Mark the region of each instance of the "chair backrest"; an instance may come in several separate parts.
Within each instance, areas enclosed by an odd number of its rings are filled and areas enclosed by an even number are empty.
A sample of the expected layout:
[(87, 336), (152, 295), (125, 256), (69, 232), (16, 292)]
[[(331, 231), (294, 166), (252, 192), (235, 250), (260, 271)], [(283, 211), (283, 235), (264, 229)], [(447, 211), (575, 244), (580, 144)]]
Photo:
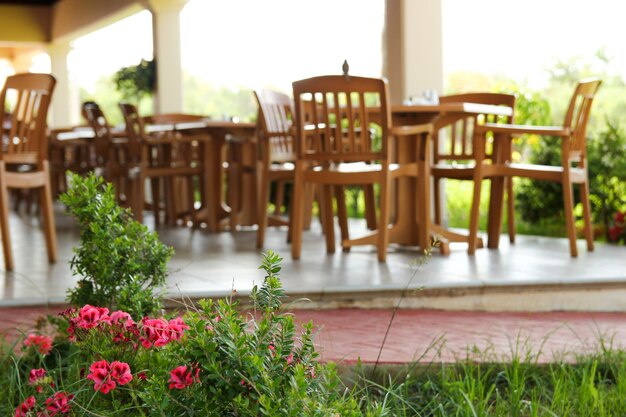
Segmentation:
[(141, 146), (143, 139), (145, 136), (145, 129), (143, 120), (140, 116), (136, 106), (129, 103), (118, 103), (124, 119), (126, 128), (126, 132), (129, 142), (129, 153), (136, 158), (141, 158)]
[[(474, 140), (474, 127), (477, 123), (494, 122), (513, 123), (513, 115), (508, 117), (489, 114), (473, 114), (475, 115), (454, 117), (448, 116), (448, 120), (444, 121), (445, 125), (433, 135), (434, 163), (444, 160), (455, 161), (466, 161), (475, 158), (473, 146)], [(515, 96), (510, 94), (496, 93), (468, 93), (443, 96), (438, 99), (441, 104), (463, 102), (499, 106), (505, 106), (513, 109), (515, 104)], [(488, 157), (491, 153), (491, 146), (487, 141), (485, 152)]]
[(10, 112), (4, 118), (0, 136), (8, 138), (6, 142), (5, 153), (11, 154), (28, 153), (35, 156), (37, 163), (47, 159), (48, 140), (46, 119), (51, 98), (56, 82), (55, 78), (49, 74), (23, 73), (7, 77), (0, 96), (0, 109)]
[[(298, 134), (296, 144), (297, 158), (323, 162), (341, 162), (387, 160), (387, 141), (391, 124), (388, 87), (385, 79), (343, 76), (321, 76), (293, 82), (293, 87)], [(378, 134), (380, 134), (381, 141), (374, 140)]]
[(254, 95), (258, 104), (259, 112), (258, 120), (261, 154), (265, 156), (269, 162), (291, 162), (295, 160), (294, 139), (293, 137), (295, 124), (292, 100), (286, 94), (274, 91), (264, 89), (259, 91), (254, 91)]
[(92, 101), (83, 102), (81, 109), (82, 113), (89, 125), (93, 130), (95, 135), (94, 139), (96, 159), (96, 164), (102, 166), (110, 156), (109, 151), (111, 144), (111, 135), (110, 126), (104, 114), (98, 104)]
[(572, 133), (570, 139), (570, 157), (584, 157), (586, 154), (586, 130), (593, 100), (602, 80), (594, 79), (580, 81), (574, 92), (565, 116), (564, 127), (569, 128)]

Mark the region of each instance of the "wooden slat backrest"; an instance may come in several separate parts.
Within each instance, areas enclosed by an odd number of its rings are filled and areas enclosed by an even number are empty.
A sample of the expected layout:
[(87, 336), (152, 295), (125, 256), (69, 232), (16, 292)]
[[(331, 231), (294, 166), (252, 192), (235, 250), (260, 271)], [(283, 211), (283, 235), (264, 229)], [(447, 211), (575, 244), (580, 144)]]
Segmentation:
[(46, 119), (51, 97), (56, 81), (52, 75), (48, 74), (23, 73), (7, 77), (5, 84), (0, 95), (0, 109), (10, 111), (5, 120), (7, 130), (3, 130), (3, 137), (7, 138), (4, 150), (8, 154), (27, 153), (36, 153), (39, 163), (47, 158), (48, 141)]
[(584, 80), (578, 83), (571, 100), (564, 121), (564, 127), (569, 128), (571, 132), (570, 147), (570, 157), (578, 158), (586, 156), (586, 130), (589, 118), (592, 103), (596, 93), (601, 83), (601, 80), (594, 79), (590, 80)]
[[(473, 144), (474, 126), (478, 123), (490, 122), (513, 123), (513, 117), (497, 116), (490, 114), (475, 114), (466, 116), (461, 115), (454, 117), (447, 116), (446, 125), (442, 127), (447, 130), (445, 133), (440, 129), (434, 136), (434, 162), (437, 163), (442, 160), (459, 161), (464, 161), (474, 159), (474, 153)], [(509, 107), (513, 110), (515, 103), (515, 96), (510, 94), (494, 93), (467, 93), (462, 94), (443, 96), (439, 98), (440, 103), (454, 103), (464, 102)], [(487, 143), (486, 155), (490, 155), (491, 147)], [(443, 145), (441, 142), (444, 136), (446, 141)]]
[(294, 145), (293, 141), (294, 129), (294, 118), (292, 101), (286, 94), (269, 90), (254, 91), (259, 108), (259, 129), (262, 151), (268, 150), (269, 154), (269, 161), (274, 162), (292, 162), (295, 158)]
[(140, 116), (136, 106), (128, 103), (119, 103), (120, 109), (123, 115), (126, 127), (126, 132), (129, 142), (129, 152), (132, 158), (137, 159), (141, 158), (142, 143), (145, 136), (145, 129), (143, 120)]
[(110, 126), (99, 105), (93, 102), (85, 102), (82, 106), (82, 113), (93, 130), (95, 135), (94, 140), (97, 163), (100, 166), (106, 163), (107, 159), (110, 157), (109, 152), (111, 145), (111, 135)]
[[(390, 108), (388, 104), (388, 86), (386, 80), (351, 76), (322, 76), (293, 82), (294, 96), (298, 129), (297, 150), (298, 158), (318, 161), (339, 162), (387, 160), (387, 140), (391, 121)], [(372, 131), (373, 123), (370, 119), (370, 114), (375, 113), (380, 114), (379, 127), (382, 140), (380, 144), (372, 146)]]

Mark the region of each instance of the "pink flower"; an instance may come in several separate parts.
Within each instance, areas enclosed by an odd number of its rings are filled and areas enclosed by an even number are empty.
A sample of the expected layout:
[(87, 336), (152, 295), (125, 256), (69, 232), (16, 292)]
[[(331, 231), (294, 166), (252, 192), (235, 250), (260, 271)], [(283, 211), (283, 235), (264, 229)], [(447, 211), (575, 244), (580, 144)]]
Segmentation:
[(46, 372), (44, 368), (40, 368), (36, 369), (31, 369), (29, 373), (29, 380), (28, 384), (31, 385), (37, 385), (36, 389), (38, 393), (41, 393), (43, 389), (41, 385), (38, 385), (42, 382), (44, 382), (46, 376)]
[(35, 348), (40, 354), (45, 355), (49, 353), (52, 347), (52, 338), (48, 336), (39, 335), (33, 334), (29, 334), (24, 341), (24, 346), (28, 347), (31, 346)]
[(30, 396), (19, 406), (18, 407), (15, 412), (15, 417), (26, 417), (28, 412), (34, 409), (35, 405), (36, 405), (36, 401), (34, 396)]
[(179, 366), (170, 372), (170, 378), (168, 382), (170, 382), (169, 387), (171, 389), (183, 389), (193, 384), (192, 371), (187, 371), (187, 366)]
[(288, 357), (286, 359), (287, 365), (291, 365), (293, 362), (294, 356), (293, 358), (293, 353), (290, 353)]
[(180, 340), (184, 333), (184, 331), (189, 329), (189, 326), (185, 324), (181, 318), (176, 318), (169, 321), (169, 322), (162, 318), (154, 319), (145, 318), (142, 320), (143, 328), (143, 332), (145, 336), (140, 338), (142, 344), (145, 348), (165, 346), (172, 341)]
[(106, 360), (103, 360), (92, 363), (89, 369), (91, 373), (86, 377), (94, 382), (94, 391), (100, 391), (105, 394), (106, 394), (110, 391), (116, 387), (116, 382), (111, 379), (110, 368), (108, 363)]
[(117, 325), (126, 328), (132, 327), (135, 323), (132, 318), (129, 314), (123, 311), (114, 311), (110, 316), (110, 321), (112, 325)]
[(147, 375), (146, 372), (142, 372), (144, 371), (137, 373), (137, 377), (141, 380), (145, 380), (147, 379)]
[(69, 413), (70, 409), (70, 402), (74, 396), (73, 394), (68, 394), (64, 392), (57, 392), (55, 395), (49, 398), (45, 401), (46, 405), (46, 408), (49, 413), (48, 416), (53, 417), (59, 414), (65, 414)]
[(175, 318), (168, 322), (167, 330), (167, 334), (169, 338), (169, 341), (176, 341), (181, 339), (183, 335), (185, 330), (189, 330), (189, 326), (185, 324), (182, 318)]
[(102, 323), (110, 324), (111, 317), (108, 315), (109, 311), (107, 308), (96, 307), (89, 305), (84, 305), (79, 311), (76, 323), (79, 327), (86, 329), (94, 328), (95, 327)]
[(149, 348), (153, 346), (162, 346), (167, 344), (168, 339), (169, 340), (165, 334), (167, 329), (168, 323), (166, 320), (161, 318), (155, 319), (144, 318), (142, 321), (143, 327), (143, 332), (145, 336), (140, 338), (141, 343), (145, 348)]
[(127, 363), (118, 361), (113, 361), (110, 365), (110, 375), (112, 379), (116, 381), (120, 385), (124, 385), (132, 380), (132, 376), (129, 365)]

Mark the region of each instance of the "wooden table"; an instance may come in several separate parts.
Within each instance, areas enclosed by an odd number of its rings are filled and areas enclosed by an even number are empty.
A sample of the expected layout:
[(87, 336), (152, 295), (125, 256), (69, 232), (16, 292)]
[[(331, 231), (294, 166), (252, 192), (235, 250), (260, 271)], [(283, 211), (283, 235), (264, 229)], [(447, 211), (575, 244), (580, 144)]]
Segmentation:
[[(397, 163), (408, 162), (418, 160), (418, 178), (399, 178), (395, 195), (395, 221), (390, 232), (390, 242), (410, 246), (418, 246), (423, 249), (430, 247), (432, 238), (437, 237), (440, 242), (440, 249), (443, 254), (449, 254), (449, 242), (467, 242), (468, 236), (452, 232), (440, 225), (434, 223), (431, 218), (431, 184), (430, 171), (431, 157), (430, 140), (425, 143), (418, 137), (418, 141), (405, 138), (398, 142), (397, 157)], [(507, 116), (512, 115), (512, 109), (507, 107), (469, 103), (447, 103), (438, 105), (392, 106), (392, 122), (394, 127), (427, 123), (432, 123), (435, 131), (464, 115), (481, 114), (491, 114)], [(499, 225), (489, 224), (489, 238), (494, 234), (493, 229), (499, 229)], [(478, 247), (482, 246), (481, 240)]]
[[(236, 154), (245, 159), (238, 162), (254, 166), (256, 155), (256, 123), (208, 120), (171, 124), (152, 124), (146, 126), (146, 133), (153, 134), (157, 133), (176, 132), (183, 136), (183, 140), (198, 142), (205, 173), (202, 177), (201, 206), (196, 216), (199, 223), (204, 223), (209, 231), (218, 231), (222, 229), (224, 219), (229, 218), (231, 211), (224, 201), (223, 184), (223, 167), (226, 157), (226, 146), (241, 148)], [(55, 146), (72, 146), (88, 144), (95, 135), (92, 129), (80, 129), (63, 132), (56, 132), (55, 141)], [(243, 199), (241, 221), (245, 224), (256, 224), (256, 198)], [(253, 179), (248, 179), (243, 182), (243, 194), (253, 196), (256, 190), (256, 185)]]
[[(240, 155), (247, 159), (243, 163), (254, 164), (256, 141), (256, 123), (208, 120), (170, 125), (151, 125), (148, 131), (153, 132), (169, 129), (184, 135), (194, 135), (202, 142), (202, 155), (205, 172), (203, 179), (202, 199), (200, 211), (196, 216), (200, 222), (205, 223), (209, 231), (221, 231), (225, 219), (230, 218), (231, 210), (224, 201), (223, 185), (224, 181), (223, 170), (226, 146), (239, 147), (244, 148)], [(252, 198), (243, 201), (248, 203), (243, 208), (242, 221), (248, 224), (256, 223), (256, 198)], [(255, 181), (247, 181), (242, 185), (246, 188), (241, 191), (246, 195), (253, 196), (256, 189)]]

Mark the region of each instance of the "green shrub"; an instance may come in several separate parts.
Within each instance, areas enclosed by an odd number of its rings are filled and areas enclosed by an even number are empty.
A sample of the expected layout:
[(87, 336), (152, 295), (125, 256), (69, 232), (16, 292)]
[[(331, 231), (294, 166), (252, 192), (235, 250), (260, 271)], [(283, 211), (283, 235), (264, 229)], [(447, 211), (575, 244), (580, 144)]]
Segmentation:
[[(253, 416), (361, 416), (358, 401), (348, 393), (344, 393), (333, 366), (319, 364), (313, 342), (313, 324), (296, 325), (293, 315), (281, 312), (284, 293), (278, 276), (281, 258), (268, 251), (261, 267), (266, 273), (263, 285), (252, 290), (252, 312), (238, 312), (238, 301), (231, 297), (217, 302), (201, 301), (199, 309), (190, 309), (183, 316), (148, 318), (135, 323), (127, 313), (89, 305), (63, 312), (71, 342), (69, 349), (59, 350), (68, 338), (61, 336), (53, 348), (41, 353), (32, 347), (23, 355), (9, 354), (3, 362), (0, 384), (12, 387), (7, 391), (9, 404), (0, 405), (0, 415), (13, 415), (17, 407), (38, 416), (50, 404), (66, 408), (71, 416)], [(63, 356), (65, 360), (49, 362), (48, 357)], [(39, 376), (33, 381), (31, 370), (36, 370)]]
[(74, 254), (71, 263), (73, 274), (81, 277), (76, 287), (68, 290), (68, 300), (74, 306), (90, 305), (120, 309), (128, 312), (136, 318), (156, 313), (162, 309), (160, 292), (165, 283), (168, 262), (173, 252), (172, 248), (166, 246), (160, 242), (156, 233), (148, 231), (147, 227), (135, 221), (128, 209), (123, 209), (117, 204), (111, 184), (104, 185), (103, 180), (92, 174), (85, 178), (72, 174), (69, 189), (61, 198), (71, 214), (77, 219), (80, 231), (80, 246), (74, 249)]

